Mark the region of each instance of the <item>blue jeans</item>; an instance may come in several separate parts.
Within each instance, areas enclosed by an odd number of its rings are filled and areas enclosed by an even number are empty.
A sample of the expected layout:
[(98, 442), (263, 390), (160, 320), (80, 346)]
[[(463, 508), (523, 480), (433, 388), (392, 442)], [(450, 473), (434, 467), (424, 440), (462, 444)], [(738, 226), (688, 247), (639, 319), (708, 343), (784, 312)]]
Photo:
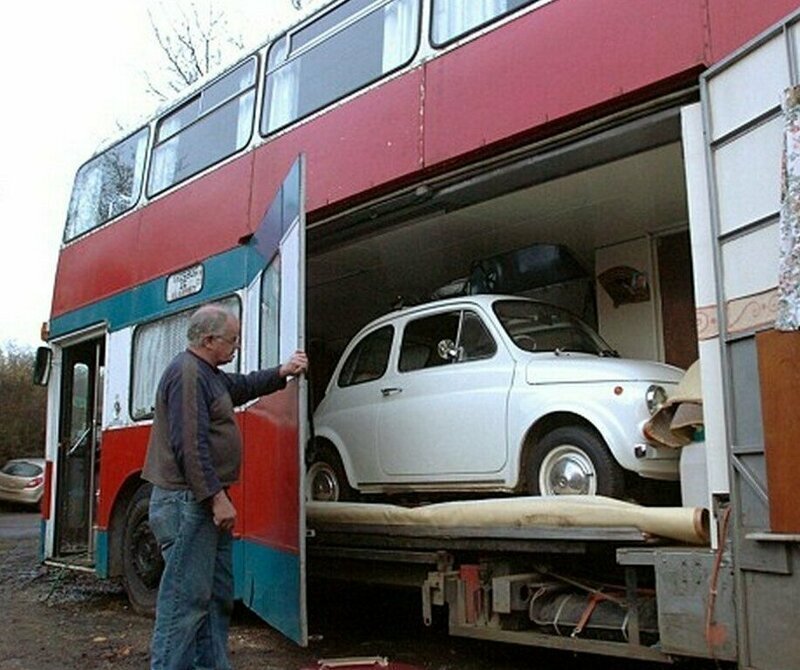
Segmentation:
[(196, 669), (231, 670), (227, 653), (228, 626), (233, 604), (232, 545), (231, 532), (218, 530), (213, 521), (210, 502), (198, 503), (190, 491), (172, 491), (154, 487), (149, 506), (149, 524), (161, 548), (165, 566), (158, 592), (155, 623), (151, 647), (151, 670), (181, 670)]

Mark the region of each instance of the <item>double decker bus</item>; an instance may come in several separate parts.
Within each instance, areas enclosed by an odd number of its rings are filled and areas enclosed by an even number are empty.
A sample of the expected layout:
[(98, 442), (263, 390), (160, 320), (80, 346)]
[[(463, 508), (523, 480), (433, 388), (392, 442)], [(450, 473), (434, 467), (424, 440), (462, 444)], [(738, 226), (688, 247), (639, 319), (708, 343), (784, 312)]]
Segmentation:
[[(699, 174), (691, 151), (702, 145), (707, 73), (778, 21), (786, 21), (777, 53), (795, 58), (794, 0), (473, 0), (348, 0), (331, 2), (89, 159), (77, 172), (61, 247), (47, 332), (49, 384), (42, 548), (44, 560), (122, 579), (135, 607), (151, 608), (160, 573), (158, 550), (147, 527), (148, 487), (140, 478), (159, 375), (183, 346), (188, 315), (205, 301), (223, 302), (242, 318), (242, 349), (230, 367), (243, 372), (274, 364), (300, 346), (311, 353), (312, 378), (293, 381), (287, 391), (253, 402), (237, 414), (244, 438), (243, 475), (231, 494), (239, 513), (235, 535), (236, 597), (300, 644), (306, 642), (304, 449), (309, 438), (306, 421), (349, 337), (398, 301), (424, 298), (472, 272), (484, 260), (541, 242), (566, 248), (587, 271), (577, 287), (541, 282), (525, 291), (578, 310), (621, 354), (687, 365), (699, 357), (703, 365), (707, 444), (701, 502), (711, 509), (734, 502), (739, 525), (769, 526), (758, 466), (730, 467), (728, 393), (749, 408), (758, 388), (732, 382), (719, 360), (751, 371), (755, 354), (750, 344), (775, 310), (748, 310), (747, 304), (770, 305), (775, 285), (750, 272), (735, 280), (730, 299), (720, 300), (712, 241), (697, 241), (707, 224), (697, 212)], [(773, 147), (780, 104), (772, 99), (709, 141), (720, 163), (745, 135)], [(774, 89), (797, 82), (794, 60), (774, 79), (737, 74), (719, 85), (718, 110), (743, 108), (768, 82)], [(601, 281), (622, 267), (647, 280), (646, 298), (620, 302)], [(753, 167), (728, 175), (744, 200), (775, 195)], [(751, 565), (774, 562), (775, 544), (747, 544)], [(752, 214), (754, 231), (774, 225), (774, 208)], [(763, 458), (763, 445), (755, 438), (737, 462)], [(742, 319), (716, 318), (734, 305)], [(758, 654), (754, 633), (747, 654)], [(742, 238), (729, 230), (722, 243)]]

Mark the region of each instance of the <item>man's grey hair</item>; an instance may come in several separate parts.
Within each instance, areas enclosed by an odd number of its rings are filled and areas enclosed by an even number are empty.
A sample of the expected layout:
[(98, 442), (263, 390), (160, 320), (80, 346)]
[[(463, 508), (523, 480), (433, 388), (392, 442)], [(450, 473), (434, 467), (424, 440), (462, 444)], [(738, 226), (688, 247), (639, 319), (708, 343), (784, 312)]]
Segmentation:
[(191, 346), (200, 346), (204, 337), (211, 335), (214, 336), (221, 336), (224, 334), (226, 325), (229, 319), (236, 318), (228, 309), (216, 304), (208, 304), (198, 309), (190, 318), (187, 333), (187, 337), (188, 341)]

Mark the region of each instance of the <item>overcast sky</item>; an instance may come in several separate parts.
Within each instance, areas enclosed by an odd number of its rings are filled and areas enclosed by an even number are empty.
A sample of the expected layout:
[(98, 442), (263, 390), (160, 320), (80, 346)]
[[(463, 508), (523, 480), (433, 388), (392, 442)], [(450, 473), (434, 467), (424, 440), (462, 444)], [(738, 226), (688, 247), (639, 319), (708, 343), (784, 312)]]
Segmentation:
[[(118, 135), (117, 125), (151, 113), (156, 103), (144, 93), (143, 71), (157, 67), (156, 50), (146, 9), (158, 7), (158, 0), (73, 0), (69, 2), (40, 3), (32, 2), (18, 3), (0, 24), (0, 79), (5, 97), (0, 109), (0, 223), (3, 239), (0, 249), (0, 348), (10, 342), (29, 347), (39, 346), (40, 324), (48, 319), (59, 244), (75, 171), (107, 139)], [(253, 47), (302, 15), (293, 8), (290, 0), (214, 0), (214, 6), (223, 10), (233, 31), (242, 35), (248, 47)], [(324, 4), (323, 0), (304, 0), (303, 7), (309, 9)]]

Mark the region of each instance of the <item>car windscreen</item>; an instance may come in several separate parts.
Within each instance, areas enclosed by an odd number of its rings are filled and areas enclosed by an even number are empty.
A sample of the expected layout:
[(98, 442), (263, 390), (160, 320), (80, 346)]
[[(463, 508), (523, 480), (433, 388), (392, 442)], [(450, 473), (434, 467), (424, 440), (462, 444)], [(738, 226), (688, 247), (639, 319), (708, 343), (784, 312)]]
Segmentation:
[(599, 355), (607, 355), (611, 353), (608, 347), (600, 336), (578, 319), (565, 310), (545, 303), (521, 300), (498, 300), (493, 305), (494, 311), (502, 325), (516, 346), (525, 351), (534, 352), (560, 351), (581, 352)]

